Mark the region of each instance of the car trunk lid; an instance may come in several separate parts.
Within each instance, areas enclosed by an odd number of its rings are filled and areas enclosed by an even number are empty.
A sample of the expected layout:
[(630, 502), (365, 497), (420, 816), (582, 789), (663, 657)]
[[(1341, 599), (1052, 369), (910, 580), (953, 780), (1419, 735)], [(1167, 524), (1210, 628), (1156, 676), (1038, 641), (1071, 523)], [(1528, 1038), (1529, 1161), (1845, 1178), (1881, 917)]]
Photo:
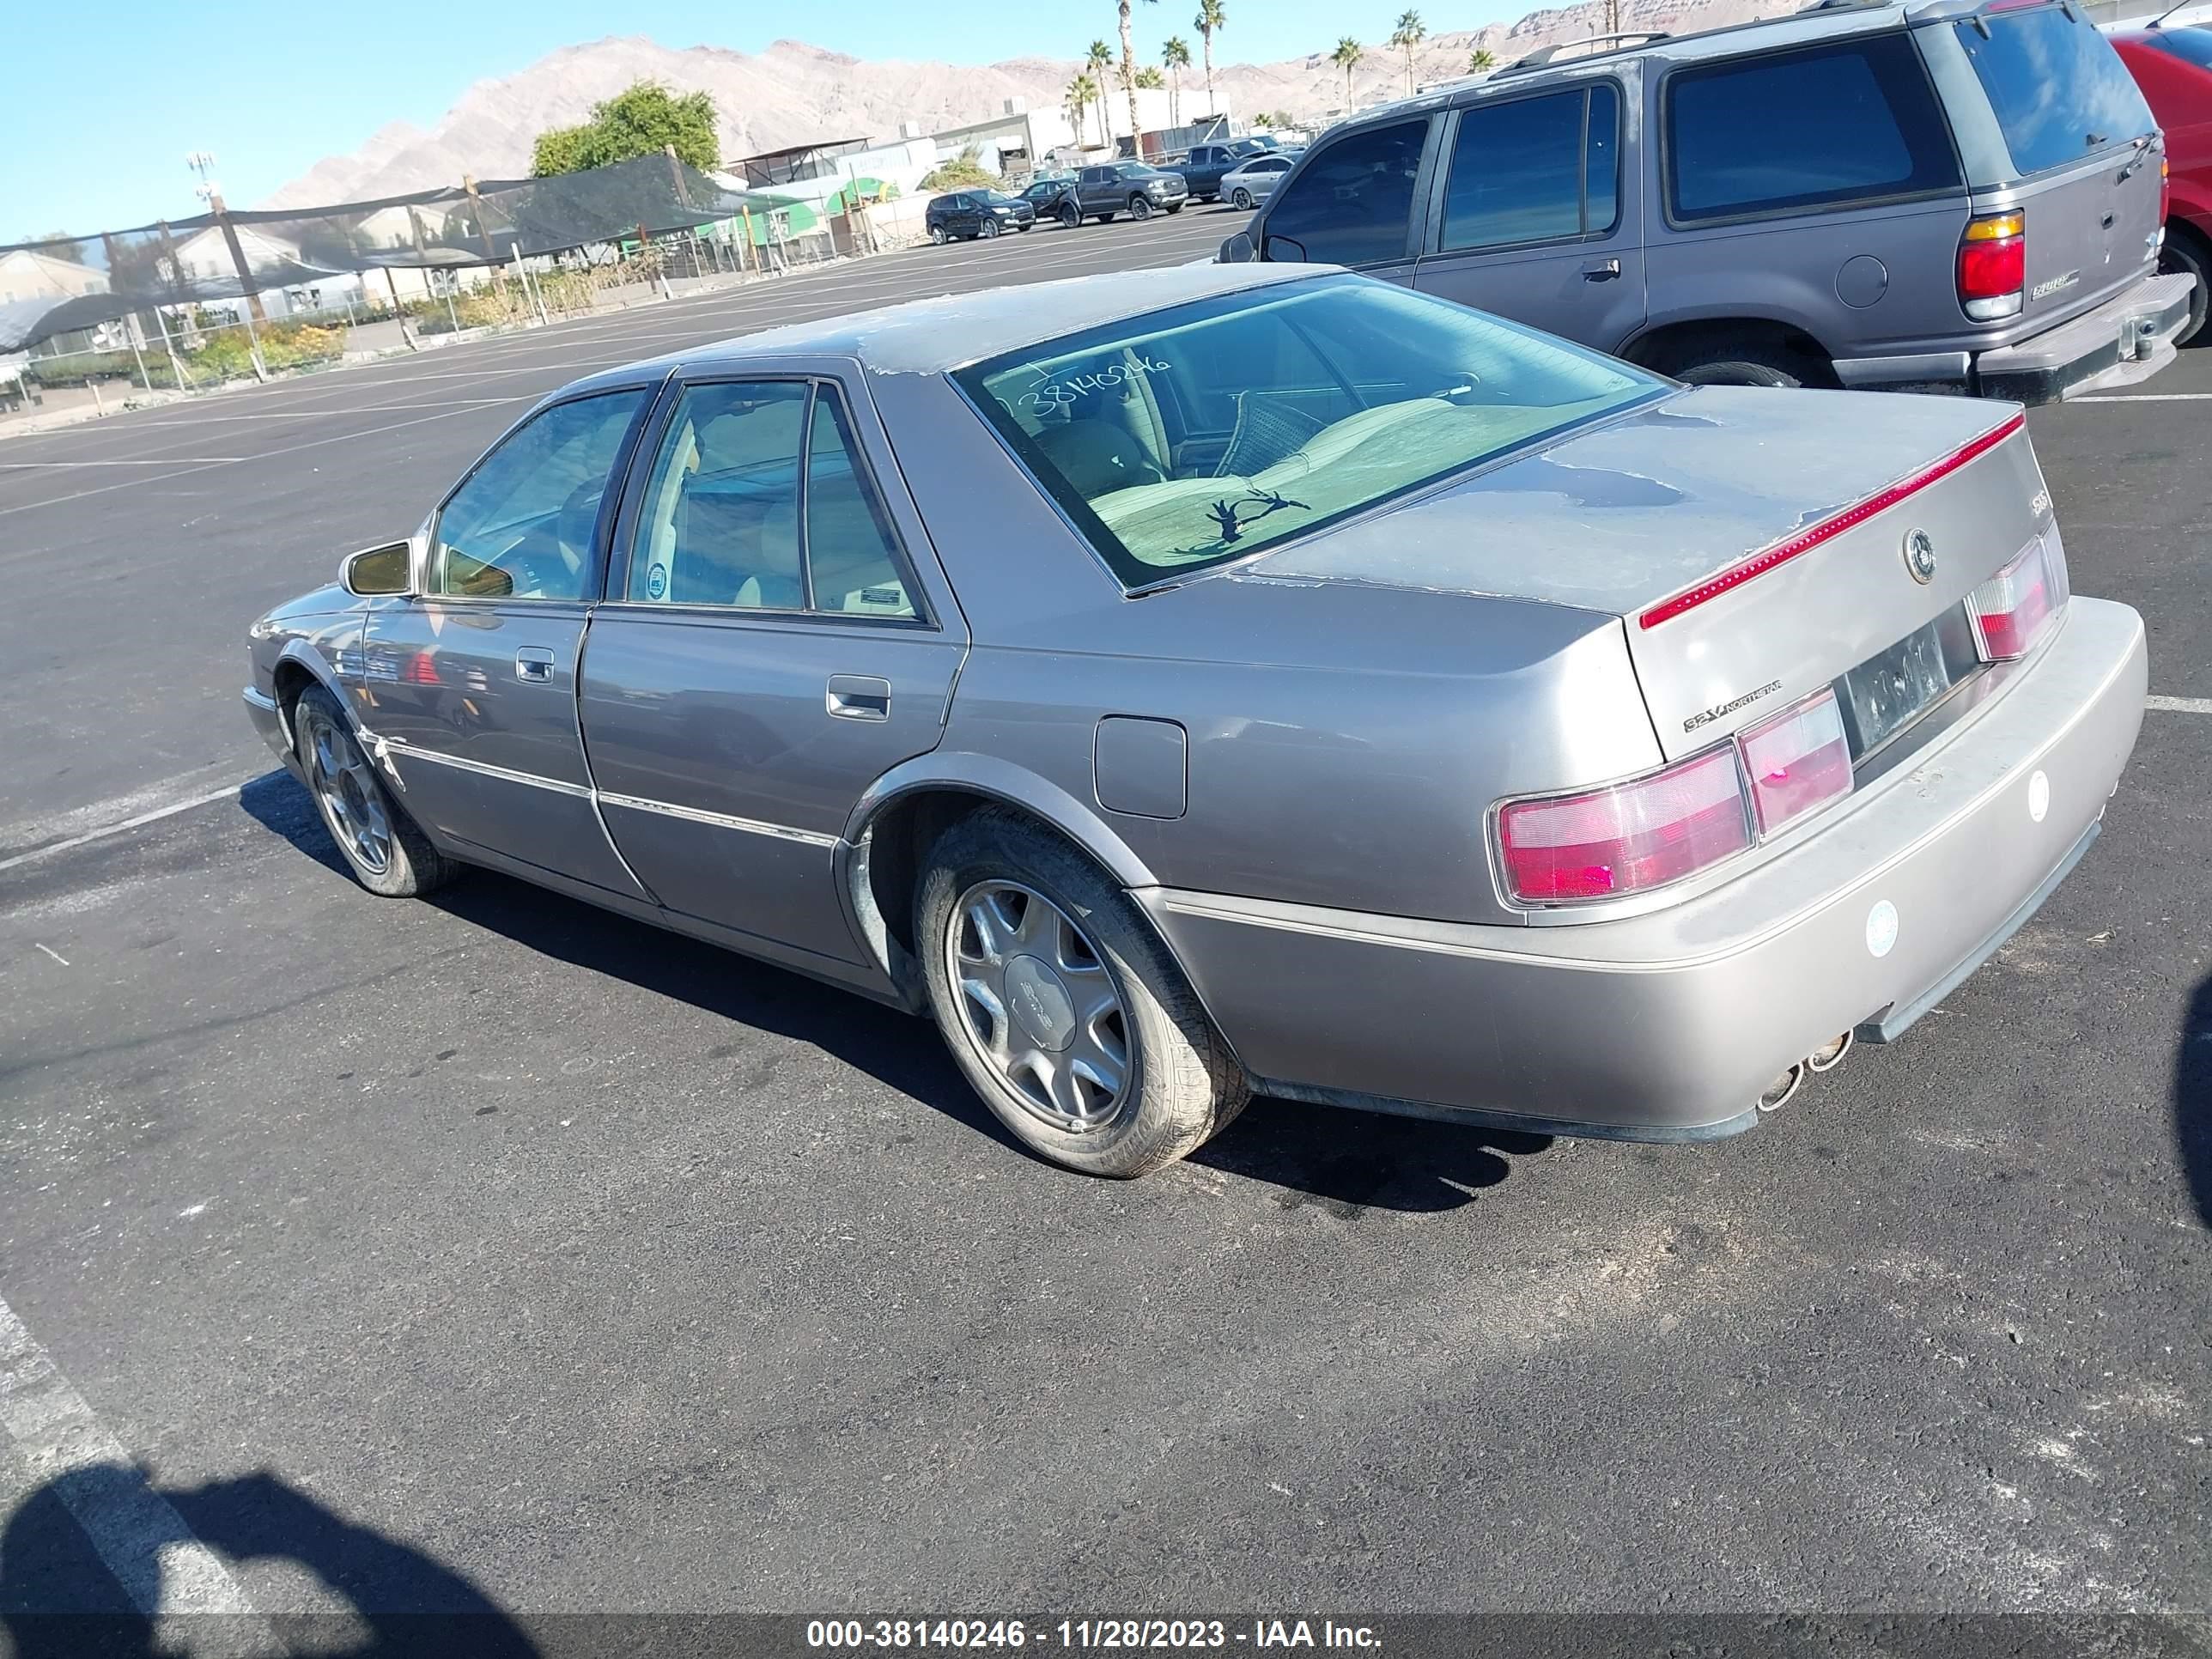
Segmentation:
[[(1483, 472), (1395, 513), (1378, 514), (1271, 553), (1237, 573), (1249, 578), (1359, 580), (1538, 599), (1617, 614), (1664, 754), (1686, 755), (1854, 671), (1962, 608), (1968, 595), (2039, 534), (2049, 500), (2015, 409), (1949, 398), (1711, 387), (1694, 389)], [(1932, 567), (1923, 581), (1907, 560), (1913, 532), (1924, 533)]]

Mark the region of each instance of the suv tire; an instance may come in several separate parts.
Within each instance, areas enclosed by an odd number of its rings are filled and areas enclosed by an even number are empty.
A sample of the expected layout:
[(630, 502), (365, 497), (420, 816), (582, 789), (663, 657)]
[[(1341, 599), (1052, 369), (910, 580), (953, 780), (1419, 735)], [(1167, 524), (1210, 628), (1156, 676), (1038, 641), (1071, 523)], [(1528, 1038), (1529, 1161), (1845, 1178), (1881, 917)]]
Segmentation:
[[(1228, 1124), (1249, 1100), (1249, 1080), (1172, 957), (1126, 891), (1077, 849), (1018, 812), (990, 807), (955, 823), (933, 847), (917, 897), (915, 929), (933, 1013), (960, 1070), (1011, 1133), (1036, 1154), (1076, 1171), (1132, 1179), (1186, 1156)], [(1008, 963), (1028, 963), (1027, 977), (1055, 1001), (1110, 989), (1113, 1004), (1057, 1051), (1073, 1059), (1091, 1029), (1106, 1031), (1121, 1056), (1119, 1093), (1103, 1101), (1094, 1086), (1070, 1084), (1099, 1115), (1079, 1129), (1053, 1120), (1059, 1091), (1007, 1051), (1052, 1061), (1020, 1017)], [(972, 921), (979, 905), (988, 907), (997, 937), (986, 945)], [(1054, 977), (1073, 963), (1073, 984)], [(963, 990), (972, 973), (980, 992)]]
[(2165, 246), (2158, 265), (2160, 273), (2189, 275), (2196, 280), (2187, 319), (2173, 339), (2177, 345), (2199, 344), (2212, 345), (2212, 334), (2207, 331), (2208, 310), (2212, 310), (2212, 252), (2191, 228), (2178, 223), (2169, 223)]
[(1834, 379), (1825, 361), (1765, 342), (1720, 342), (1707, 347), (1684, 351), (1661, 364), (1662, 371), (1692, 386), (1729, 386), (1791, 388), (1832, 386)]

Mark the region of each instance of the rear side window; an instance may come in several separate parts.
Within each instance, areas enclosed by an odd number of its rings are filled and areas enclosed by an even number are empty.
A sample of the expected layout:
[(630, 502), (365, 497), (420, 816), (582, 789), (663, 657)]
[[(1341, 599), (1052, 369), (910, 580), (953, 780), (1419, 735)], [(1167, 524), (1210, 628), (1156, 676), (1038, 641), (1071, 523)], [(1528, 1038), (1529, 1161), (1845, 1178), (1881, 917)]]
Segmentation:
[(1266, 223), (1265, 257), (1272, 260), (1355, 265), (1405, 258), (1408, 248), (1415, 185), (1428, 125), (1425, 118), (1352, 133), (1315, 154), (1299, 179), (1278, 193)]
[(2148, 44), (2201, 68), (2212, 69), (2212, 28), (2193, 27), (2166, 27), (2142, 37)]
[(1938, 104), (1916, 49), (1903, 33), (1891, 33), (1831, 46), (1674, 71), (1665, 82), (1664, 106), (1669, 210), (1676, 221), (1693, 222), (1916, 195), (1960, 185), (1960, 170)]
[(2130, 141), (2153, 130), (2155, 121), (2124, 64), (2103, 35), (2085, 19), (2078, 21), (2059, 6), (2044, 6), (2027, 10), (1992, 12), (1953, 27), (1990, 101), (2018, 173), (2031, 174), (2069, 163), (2115, 143)]
[(1493, 247), (1605, 233), (1617, 219), (1619, 95), (1609, 82), (1589, 88), (1509, 101), (1477, 104), (1461, 111), (1448, 181), (1442, 246), (1446, 252)]

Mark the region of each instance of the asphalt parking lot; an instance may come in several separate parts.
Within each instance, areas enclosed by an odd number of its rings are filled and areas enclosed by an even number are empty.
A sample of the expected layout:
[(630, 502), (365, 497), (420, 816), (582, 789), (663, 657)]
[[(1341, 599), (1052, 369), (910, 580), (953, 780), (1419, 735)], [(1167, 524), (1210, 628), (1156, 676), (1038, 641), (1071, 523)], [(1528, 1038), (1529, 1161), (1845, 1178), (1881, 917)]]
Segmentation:
[(732, 333), (920, 294), (1203, 257), (1238, 216), (1201, 208), (1175, 219), (931, 250), (6, 442), (0, 459), (0, 1611), (128, 1608), (131, 1555), (155, 1534), (73, 1522), (23, 1390), (50, 1365), (71, 1385), (62, 1430), (111, 1454), (115, 1513), (179, 1516), (262, 1614), (479, 1607), (521, 1617), (594, 1611), (1390, 1609), (2191, 1611), (2212, 1600), (2212, 350), (2197, 351), (2131, 398), (2033, 413), (2078, 591), (2128, 600), (2148, 619), (2154, 704), (2100, 842), (2031, 926), (1896, 1048), (1857, 1051), (1754, 1133), (1703, 1149), (1541, 1139), (1261, 1102), (1192, 1161), (1130, 1186), (1062, 1176), (1012, 1147), (921, 1023), (500, 878), (477, 874), (422, 905), (374, 900), (344, 876), (302, 792), (270, 766), (239, 705), (245, 623), (371, 539), (400, 532), (530, 398), (588, 369)]

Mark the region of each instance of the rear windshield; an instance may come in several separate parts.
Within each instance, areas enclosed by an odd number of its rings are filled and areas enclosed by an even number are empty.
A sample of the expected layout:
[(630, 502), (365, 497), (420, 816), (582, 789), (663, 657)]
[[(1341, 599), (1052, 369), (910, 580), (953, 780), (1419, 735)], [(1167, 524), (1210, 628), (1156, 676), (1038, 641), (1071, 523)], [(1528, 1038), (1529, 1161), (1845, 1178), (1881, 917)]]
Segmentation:
[(1480, 313), (1365, 277), (1339, 274), (1241, 291), (1122, 320), (960, 370), (957, 380), (1127, 586), (1243, 557), (1512, 450), (1666, 393), (1668, 384), (1618, 362)]
[(2129, 71), (2107, 40), (2086, 19), (2078, 21), (2060, 5), (2045, 5), (2026, 10), (1990, 12), (1953, 26), (1991, 103), (2017, 173), (2028, 175), (2070, 163), (2111, 144), (2127, 142), (2152, 131), (2156, 124)]
[(2161, 28), (2141, 37), (2145, 42), (2199, 67), (2212, 69), (2212, 28), (2190, 27)]

